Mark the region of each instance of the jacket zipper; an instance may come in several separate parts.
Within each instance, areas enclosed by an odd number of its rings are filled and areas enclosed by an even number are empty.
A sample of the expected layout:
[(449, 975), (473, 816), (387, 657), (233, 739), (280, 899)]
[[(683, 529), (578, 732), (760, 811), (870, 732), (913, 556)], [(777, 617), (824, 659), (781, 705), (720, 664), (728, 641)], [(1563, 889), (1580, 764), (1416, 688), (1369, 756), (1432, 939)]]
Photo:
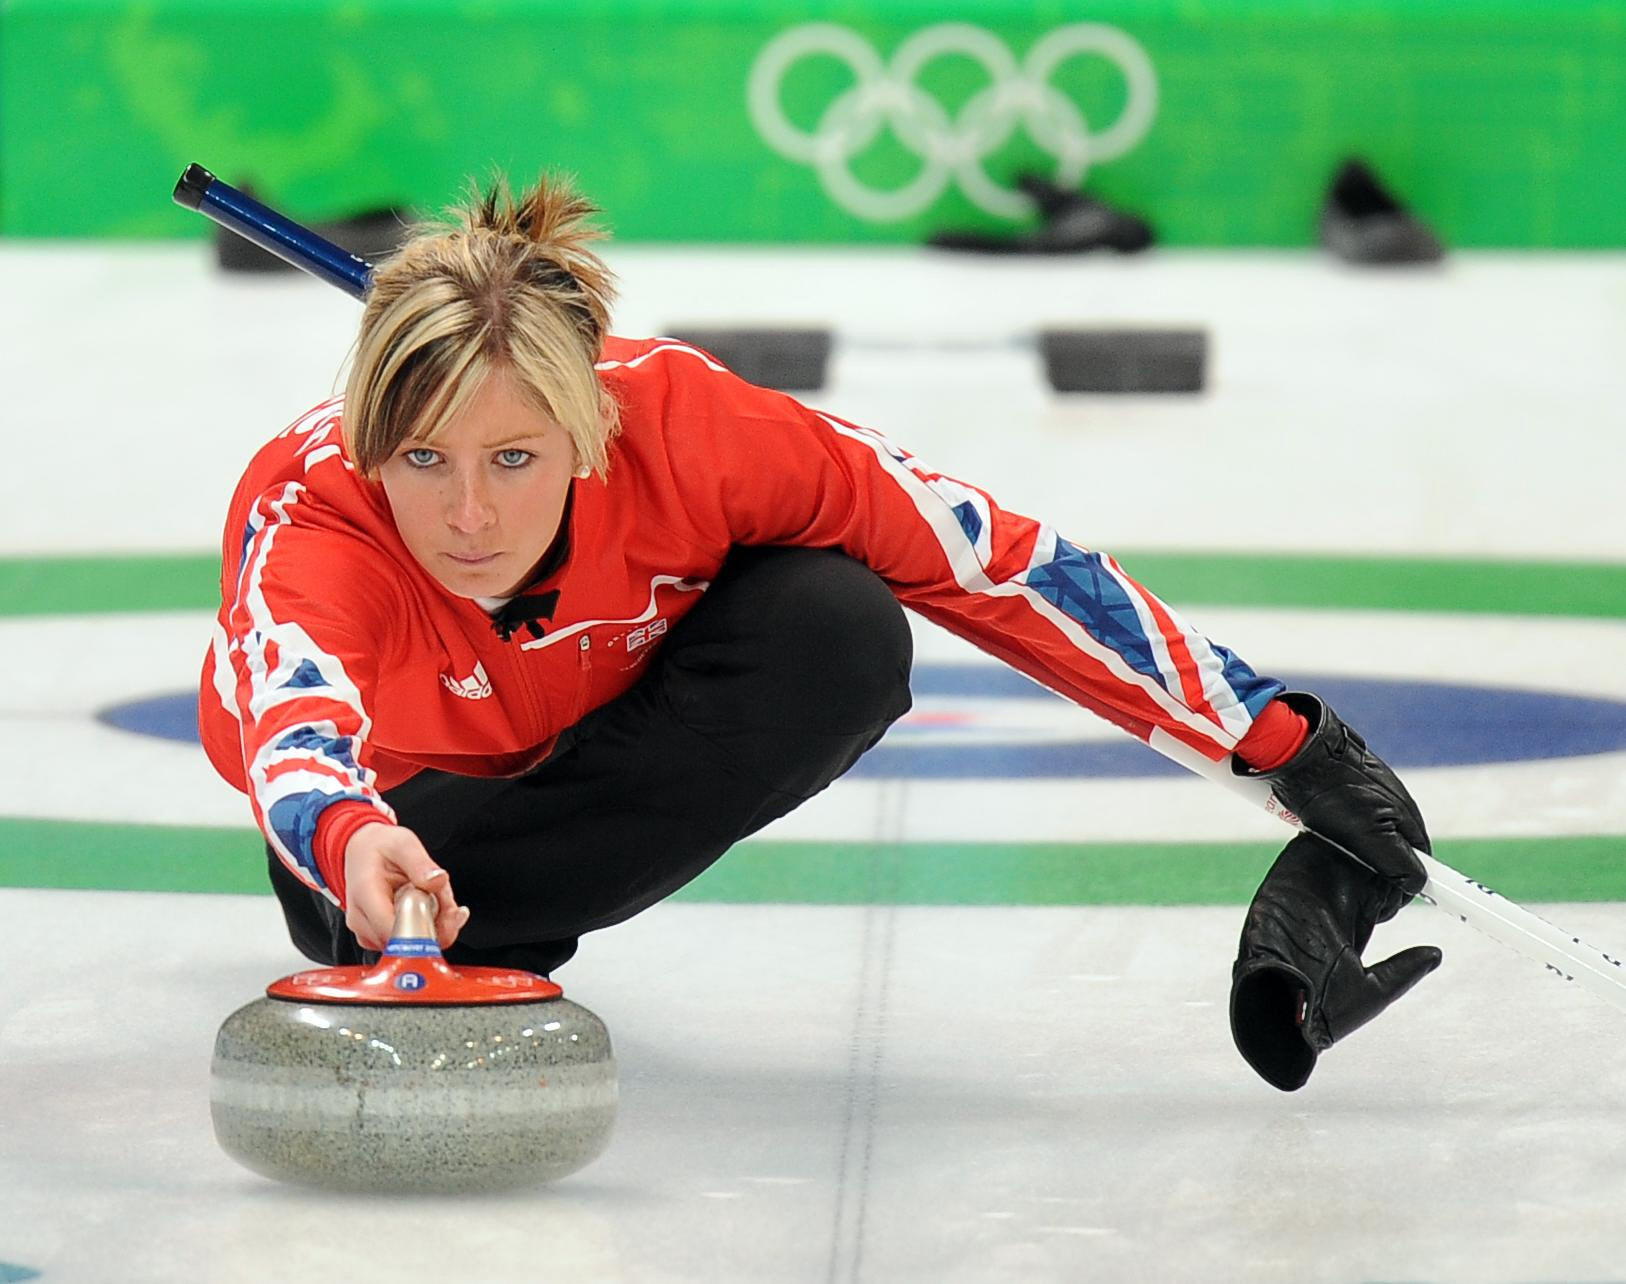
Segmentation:
[(588, 632), (584, 630), (579, 636), (578, 653), (577, 690), (573, 707), (572, 722), (577, 721), (583, 716), (589, 686), (591, 641)]

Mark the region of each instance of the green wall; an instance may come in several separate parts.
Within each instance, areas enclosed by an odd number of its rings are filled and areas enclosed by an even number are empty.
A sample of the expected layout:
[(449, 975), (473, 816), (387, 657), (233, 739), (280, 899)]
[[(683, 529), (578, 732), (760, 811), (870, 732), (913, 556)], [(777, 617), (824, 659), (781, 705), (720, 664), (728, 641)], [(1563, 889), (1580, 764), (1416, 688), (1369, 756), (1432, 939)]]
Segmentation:
[[(229, 180), (252, 179), (266, 197), (299, 218), (320, 219), (384, 202), (438, 207), (471, 175), (499, 166), (520, 177), (550, 166), (574, 171), (626, 240), (911, 241), (942, 225), (1014, 226), (973, 201), (959, 177), (904, 217), (864, 218), (833, 197), (811, 163), (777, 153), (754, 127), (746, 96), (753, 65), (771, 40), (806, 22), (838, 23), (884, 67), (915, 33), (952, 20), (978, 26), (962, 43), (997, 44), (1017, 67), (1047, 32), (1083, 22), (1110, 25), (1144, 49), (1156, 81), (1156, 109), (1141, 140), (1088, 168), (1090, 189), (1149, 215), (1168, 244), (1306, 245), (1327, 176), (1341, 155), (1361, 151), (1457, 246), (1599, 247), (1626, 244), (1626, 3), (1582, 0), (1100, 0), (1096, 3), (797, 3), (763, 0), (0, 0), (0, 232), (16, 236), (200, 237), (207, 225), (170, 205), (169, 191), (185, 163), (198, 160)], [(991, 77), (963, 52), (929, 59), (893, 93), (903, 115), (868, 132), (857, 94), (847, 98), (852, 181), (876, 192), (905, 188), (922, 174), (921, 154), (979, 156), (995, 187), (1025, 165), (1056, 166), (1031, 133), (1053, 129), (1052, 150), (1093, 146), (1130, 98), (1123, 69), (1104, 56), (1076, 56), (1057, 66), (1039, 123), (1006, 130), (984, 89)], [(808, 131), (856, 81), (848, 67), (826, 54), (791, 62), (778, 89), (789, 122)], [(1006, 104), (1022, 96), (1021, 80), (1005, 74)]]

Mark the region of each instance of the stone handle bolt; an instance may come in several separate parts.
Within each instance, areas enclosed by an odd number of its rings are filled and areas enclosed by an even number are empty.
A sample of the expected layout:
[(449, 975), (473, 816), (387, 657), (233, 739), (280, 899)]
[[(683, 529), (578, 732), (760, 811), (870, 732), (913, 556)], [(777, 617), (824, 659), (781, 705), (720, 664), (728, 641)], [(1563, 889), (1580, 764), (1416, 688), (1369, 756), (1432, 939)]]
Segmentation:
[(391, 935), (393, 939), (434, 939), (436, 935), (435, 925), (438, 902), (432, 894), (408, 883), (396, 895), (396, 914)]

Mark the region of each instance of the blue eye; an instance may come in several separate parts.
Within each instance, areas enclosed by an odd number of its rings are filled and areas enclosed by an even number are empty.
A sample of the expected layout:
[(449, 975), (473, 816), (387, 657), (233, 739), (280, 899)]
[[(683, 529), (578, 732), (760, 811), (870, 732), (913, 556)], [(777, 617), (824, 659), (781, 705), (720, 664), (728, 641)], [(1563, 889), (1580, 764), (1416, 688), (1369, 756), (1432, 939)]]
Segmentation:
[(428, 468), (438, 461), (438, 453), (428, 448), (420, 447), (407, 450), (402, 454), (408, 463), (417, 468)]
[(507, 448), (497, 453), (497, 459), (502, 468), (515, 469), (525, 466), (533, 457), (531, 452), (517, 448)]

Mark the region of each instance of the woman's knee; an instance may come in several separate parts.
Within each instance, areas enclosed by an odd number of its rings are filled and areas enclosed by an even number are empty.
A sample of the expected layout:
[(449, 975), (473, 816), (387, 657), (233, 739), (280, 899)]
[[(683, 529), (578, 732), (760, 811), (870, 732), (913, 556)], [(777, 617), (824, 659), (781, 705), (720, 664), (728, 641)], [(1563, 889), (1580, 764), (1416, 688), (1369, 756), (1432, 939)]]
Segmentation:
[(769, 548), (738, 551), (708, 593), (710, 616), (696, 646), (680, 657), (684, 668), (740, 676), (753, 723), (768, 719), (829, 732), (851, 733), (889, 725), (908, 710), (913, 638), (902, 609), (883, 581), (865, 565), (834, 550)]
[(793, 554), (780, 568), (780, 578), (791, 589), (774, 597), (768, 615), (788, 661), (804, 671), (824, 674), (834, 687), (872, 693), (867, 703), (904, 701), (898, 713), (906, 709), (913, 648), (911, 631), (901, 606), (883, 581), (865, 565), (836, 551), (781, 550)]

